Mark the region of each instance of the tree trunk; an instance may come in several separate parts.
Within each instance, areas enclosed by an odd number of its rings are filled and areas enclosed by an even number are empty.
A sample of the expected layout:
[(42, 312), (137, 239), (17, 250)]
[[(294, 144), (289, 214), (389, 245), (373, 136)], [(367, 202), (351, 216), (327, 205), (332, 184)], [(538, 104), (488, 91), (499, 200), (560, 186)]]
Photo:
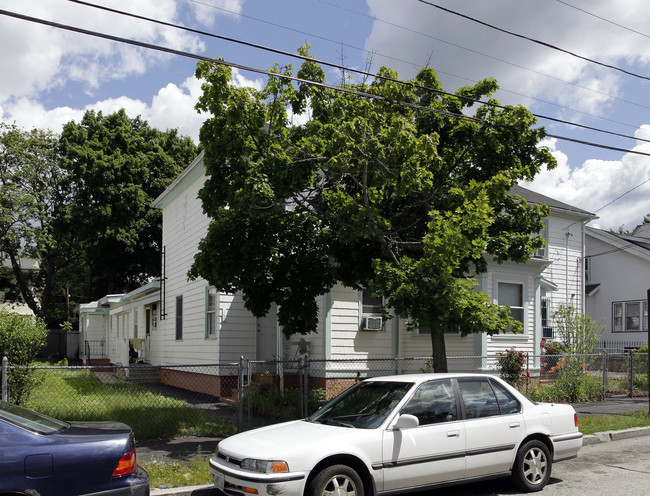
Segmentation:
[(25, 279), (20, 262), (17, 255), (12, 252), (8, 252), (12, 267), (12, 271), (16, 279), (19, 288), (25, 302), (34, 313), (37, 316), (42, 316), (42, 311), (31, 289), (28, 285)]
[(443, 373), (448, 371), (444, 331), (441, 329), (432, 328), (431, 332), (433, 372), (439, 373)]

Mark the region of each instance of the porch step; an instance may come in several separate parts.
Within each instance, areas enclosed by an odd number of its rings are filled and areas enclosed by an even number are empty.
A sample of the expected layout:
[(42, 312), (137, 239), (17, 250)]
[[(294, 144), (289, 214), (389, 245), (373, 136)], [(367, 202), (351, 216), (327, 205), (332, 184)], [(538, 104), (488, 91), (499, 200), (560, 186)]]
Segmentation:
[(154, 366), (140, 365), (130, 365), (128, 371), (128, 377), (127, 381), (134, 383), (160, 383), (161, 380), (157, 372), (158, 368)]

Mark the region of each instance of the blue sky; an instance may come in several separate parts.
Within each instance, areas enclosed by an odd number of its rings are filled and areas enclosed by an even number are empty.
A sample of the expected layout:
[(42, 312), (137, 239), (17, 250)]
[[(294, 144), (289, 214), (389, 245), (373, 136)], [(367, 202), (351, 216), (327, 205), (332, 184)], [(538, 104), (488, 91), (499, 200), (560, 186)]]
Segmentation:
[[(414, 0), (90, 0), (89, 2), (291, 52), (308, 42), (317, 58), (364, 70), (370, 62), (371, 73), (383, 65), (396, 69), (404, 80), (427, 64), (436, 69), (447, 92), (490, 76), (496, 78), (501, 88), (495, 97), (503, 104), (522, 104), (536, 113), (633, 137), (612, 136), (540, 119), (549, 133), (650, 154), (650, 144), (632, 138), (650, 139), (650, 21), (646, 0), (434, 0), (430, 2), (508, 30), (628, 71), (643, 77), (628, 75), (489, 28)], [(194, 77), (195, 60), (146, 50), (0, 15), (0, 119), (26, 128), (39, 127), (59, 131), (64, 123), (79, 119), (88, 108), (110, 113), (124, 107), (131, 116), (140, 115), (156, 128), (175, 128), (196, 140), (203, 117), (193, 107), (200, 93), (200, 83)], [(552, 138), (544, 142), (554, 151), (559, 168), (544, 172), (532, 183), (523, 186), (593, 212), (601, 217), (591, 225), (604, 228), (635, 227), (650, 209), (650, 157), (572, 143)], [(299, 60), (102, 11), (66, 0), (1, 0), (0, 9), (211, 57), (219, 58), (264, 70), (274, 63), (299, 65)], [(265, 83), (261, 75), (239, 70), (234, 84), (260, 87)], [(341, 75), (327, 68), (328, 82), (337, 83)]]

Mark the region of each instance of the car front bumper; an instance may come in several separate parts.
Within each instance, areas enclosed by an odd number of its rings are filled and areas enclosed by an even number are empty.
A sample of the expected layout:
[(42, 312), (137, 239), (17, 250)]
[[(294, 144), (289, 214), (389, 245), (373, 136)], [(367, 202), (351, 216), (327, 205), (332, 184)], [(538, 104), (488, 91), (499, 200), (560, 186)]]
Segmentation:
[(213, 457), (210, 461), (210, 472), (214, 480), (217, 489), (229, 496), (239, 496), (255, 494), (262, 496), (302, 496), (306, 479), (306, 474), (296, 472), (269, 474), (246, 471), (230, 466)]

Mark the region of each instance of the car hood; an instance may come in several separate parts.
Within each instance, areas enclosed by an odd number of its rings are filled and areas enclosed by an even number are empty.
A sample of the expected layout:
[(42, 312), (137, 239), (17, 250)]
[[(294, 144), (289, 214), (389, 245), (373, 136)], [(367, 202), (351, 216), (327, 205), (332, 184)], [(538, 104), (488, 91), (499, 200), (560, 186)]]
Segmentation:
[(292, 462), (294, 467), (297, 462), (306, 462), (314, 452), (317, 445), (320, 456), (329, 451), (333, 453), (345, 453), (350, 446), (367, 444), (368, 454), (373, 451), (372, 446), (376, 444), (378, 449), (381, 445), (380, 439), (383, 432), (379, 429), (359, 429), (321, 424), (303, 420), (299, 420), (274, 425), (257, 429), (234, 435), (221, 441), (219, 445), (219, 452), (238, 458), (280, 459)]

